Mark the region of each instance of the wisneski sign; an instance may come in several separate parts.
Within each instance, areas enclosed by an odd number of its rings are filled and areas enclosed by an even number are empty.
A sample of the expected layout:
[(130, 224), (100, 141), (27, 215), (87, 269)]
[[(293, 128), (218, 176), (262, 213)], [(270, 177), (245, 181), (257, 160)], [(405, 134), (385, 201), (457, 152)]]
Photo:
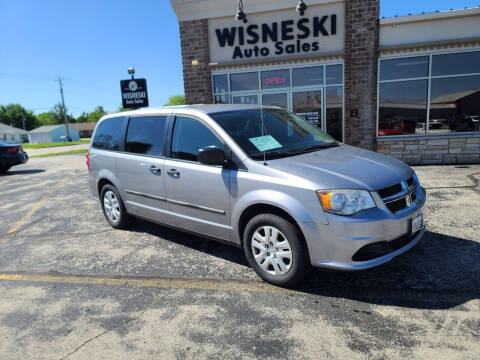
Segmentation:
[[(308, 18), (302, 18), (295, 23), (294, 20), (288, 20), (261, 25), (253, 24), (246, 27), (242, 26), (219, 29), (215, 30), (218, 42), (220, 47), (234, 47), (233, 52), (232, 59), (265, 56), (270, 56), (270, 50), (268, 47), (256, 45), (262, 43), (273, 42), (275, 47), (275, 55), (290, 54), (313, 51), (314, 52), (319, 50), (319, 41), (305, 42), (303, 40), (309, 38), (311, 34), (313, 37), (337, 35), (337, 14), (321, 16), (321, 18), (315, 17), (311, 20)], [(294, 44), (286, 44), (292, 40), (297, 40)], [(326, 27), (328, 18), (330, 25)], [(254, 45), (253, 47), (245, 46), (246, 45)]]
[(248, 15), (249, 22), (245, 24), (238, 22), (231, 18), (213, 19), (209, 20), (210, 52), (212, 61), (232, 61), (286, 56), (305, 55), (326, 52), (343, 51), (343, 7), (331, 6), (315, 6), (308, 9), (305, 17), (301, 17), (292, 10), (287, 10), (269, 13)]

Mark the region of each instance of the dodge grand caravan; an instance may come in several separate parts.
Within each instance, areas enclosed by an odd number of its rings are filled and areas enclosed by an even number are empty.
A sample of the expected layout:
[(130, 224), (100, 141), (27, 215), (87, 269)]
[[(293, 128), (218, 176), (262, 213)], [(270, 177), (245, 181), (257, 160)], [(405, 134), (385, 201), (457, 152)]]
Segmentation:
[(97, 124), (87, 158), (90, 191), (100, 200), (106, 221), (115, 228), (125, 228), (134, 216), (232, 244), (243, 248), (249, 263), (260, 277), (269, 282), (285, 286), (292, 285), (306, 276), (311, 266), (342, 270), (360, 270), (383, 264), (417, 244), (425, 233), (423, 210), (426, 194), (413, 170), (403, 163), (387, 156), (339, 143), (316, 127), (294, 114), (279, 108), (242, 105), (194, 105), (186, 106), (139, 110), (104, 116)]

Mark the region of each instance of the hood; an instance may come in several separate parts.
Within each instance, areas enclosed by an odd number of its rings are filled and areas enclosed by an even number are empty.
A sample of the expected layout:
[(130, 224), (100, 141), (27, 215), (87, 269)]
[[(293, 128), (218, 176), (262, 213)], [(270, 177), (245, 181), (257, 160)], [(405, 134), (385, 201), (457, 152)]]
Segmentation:
[(413, 170), (407, 165), (402, 162), (390, 157), (370, 151), (346, 145), (328, 148), (305, 154), (280, 159), (268, 160), (268, 167), (306, 179), (318, 185), (320, 189), (357, 189), (376, 190), (393, 185), (407, 179), (413, 175)]

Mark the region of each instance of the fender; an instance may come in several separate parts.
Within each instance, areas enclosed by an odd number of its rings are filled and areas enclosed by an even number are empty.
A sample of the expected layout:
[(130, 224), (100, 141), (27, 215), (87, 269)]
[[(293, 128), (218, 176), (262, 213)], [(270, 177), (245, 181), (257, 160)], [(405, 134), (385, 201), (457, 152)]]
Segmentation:
[(321, 209), (318, 214), (312, 215), (302, 203), (292, 196), (276, 190), (259, 189), (250, 192), (238, 199), (232, 209), (232, 216), (231, 214), (233, 233), (232, 240), (241, 244), (241, 240), (238, 235), (238, 226), (241, 215), (250, 205), (263, 204), (274, 206), (281, 209), (290, 215), (302, 229), (302, 223), (315, 223), (328, 224), (327, 218)]
[(100, 180), (105, 179), (111, 182), (117, 189), (120, 193), (121, 196), (125, 201), (126, 197), (126, 193), (125, 193), (120, 185), (120, 182), (116, 176), (110, 171), (106, 169), (101, 169), (96, 175), (96, 185), (98, 190), (98, 184)]

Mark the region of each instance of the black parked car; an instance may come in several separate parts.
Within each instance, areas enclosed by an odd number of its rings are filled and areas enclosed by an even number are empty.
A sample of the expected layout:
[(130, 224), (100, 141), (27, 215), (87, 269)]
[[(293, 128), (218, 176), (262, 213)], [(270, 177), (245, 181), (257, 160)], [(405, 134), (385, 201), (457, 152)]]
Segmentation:
[(9, 170), (9, 168), (15, 165), (23, 164), (28, 161), (28, 157), (27, 153), (23, 151), (21, 145), (13, 145), (0, 142), (0, 173), (3, 173)]

